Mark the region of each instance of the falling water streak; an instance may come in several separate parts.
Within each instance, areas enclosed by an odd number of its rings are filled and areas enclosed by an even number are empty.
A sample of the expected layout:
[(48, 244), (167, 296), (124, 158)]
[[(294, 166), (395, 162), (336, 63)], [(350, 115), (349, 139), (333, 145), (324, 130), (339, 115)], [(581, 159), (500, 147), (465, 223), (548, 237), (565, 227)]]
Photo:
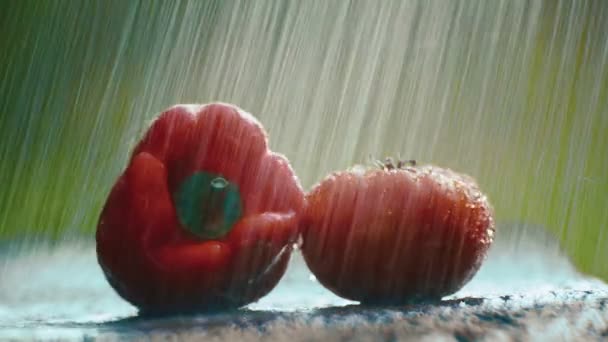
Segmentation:
[[(608, 266), (601, 262), (608, 248), (604, 230), (608, 222), (605, 199), (607, 166), (604, 134), (608, 131), (606, 94), (608, 53), (606, 6), (599, 2), (545, 1), (385, 1), (380, 4), (372, 1), (234, 1), (185, 1), (173, 3), (129, 2), (120, 6), (74, 5), (67, 2), (33, 6), (31, 17), (42, 22), (18, 35), (26, 42), (21, 48), (14, 38), (2, 58), (7, 61), (0, 87), (5, 95), (0, 104), (2, 131), (0, 178), (7, 185), (0, 197), (0, 235), (22, 229), (31, 243), (48, 230), (67, 238), (75, 231), (90, 235), (109, 187), (124, 166), (131, 145), (154, 115), (176, 102), (232, 101), (256, 115), (269, 131), (271, 148), (287, 155), (307, 189), (329, 172), (363, 161), (370, 153), (378, 157), (393, 154), (439, 164), (476, 176), (496, 207), (499, 219), (538, 222), (564, 239), (564, 246), (586, 270), (608, 278)], [(589, 176), (597, 185), (584, 182)]]

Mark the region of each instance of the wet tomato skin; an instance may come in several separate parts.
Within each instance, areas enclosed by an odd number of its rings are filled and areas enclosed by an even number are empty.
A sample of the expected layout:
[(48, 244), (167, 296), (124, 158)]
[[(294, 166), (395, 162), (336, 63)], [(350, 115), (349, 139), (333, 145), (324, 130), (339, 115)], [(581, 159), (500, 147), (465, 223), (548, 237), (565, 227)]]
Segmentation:
[(476, 273), (492, 241), (494, 229), (492, 207), (471, 178), (432, 165), (397, 169), (355, 169), (330, 175), (313, 188), (307, 195), (307, 207), (301, 221), (303, 240), (302, 252), (307, 264), (320, 283), (341, 297), (370, 304), (400, 304), (422, 300), (437, 300), (458, 290)]
[[(298, 221), (304, 206), (304, 195), (297, 179), (286, 158), (268, 150), (266, 132), (254, 117), (234, 106), (220, 103), (205, 105), (177, 105), (161, 113), (135, 148), (126, 169), (113, 186), (100, 216), (96, 235), (98, 260), (109, 282), (122, 297), (146, 313), (155, 314), (226, 309), (242, 306), (261, 298), (275, 286), (285, 271), (293, 243), (299, 234)], [(184, 184), (198, 176), (204, 182), (211, 179), (218, 184), (220, 190), (230, 189), (234, 205), (226, 210), (226, 194), (215, 202), (212, 188), (201, 190), (209, 195), (203, 198), (196, 187), (183, 190)], [(210, 233), (209, 226), (222, 228)], [(208, 209), (213, 200), (218, 206)], [(198, 223), (190, 227), (190, 218)], [(199, 198), (188, 202), (191, 196)]]

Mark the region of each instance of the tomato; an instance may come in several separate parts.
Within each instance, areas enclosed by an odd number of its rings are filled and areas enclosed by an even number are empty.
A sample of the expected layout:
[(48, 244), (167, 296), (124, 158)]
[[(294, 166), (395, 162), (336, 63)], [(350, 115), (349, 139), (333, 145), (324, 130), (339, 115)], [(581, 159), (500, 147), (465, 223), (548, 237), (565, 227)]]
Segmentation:
[(294, 243), (298, 236), (298, 220), (304, 206), (304, 194), (286, 158), (268, 150), (266, 131), (254, 117), (238, 108), (227, 104), (216, 103), (207, 105), (178, 105), (162, 113), (134, 149), (128, 165), (113, 187), (101, 214), (97, 229), (97, 248), (98, 260), (109, 282), (120, 295), (145, 313), (166, 313), (213, 310), (239, 307), (255, 301), (270, 291), (283, 275)]
[(422, 300), (437, 300), (460, 289), (477, 271), (493, 238), (494, 228), (492, 208), (472, 178), (434, 166), (412, 166), (394, 167), (391, 162), (380, 169), (355, 168), (348, 171), (333, 173), (318, 184), (307, 194), (307, 207), (301, 221), (303, 240), (302, 252), (307, 264), (320, 283), (341, 297), (370, 304), (401, 304)]

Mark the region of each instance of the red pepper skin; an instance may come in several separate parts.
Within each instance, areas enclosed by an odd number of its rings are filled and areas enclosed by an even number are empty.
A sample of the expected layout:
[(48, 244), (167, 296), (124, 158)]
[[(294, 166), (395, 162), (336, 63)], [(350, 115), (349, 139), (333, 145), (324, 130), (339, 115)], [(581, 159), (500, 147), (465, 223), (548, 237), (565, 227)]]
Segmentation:
[(400, 169), (381, 169), (338, 172), (325, 178), (307, 194), (307, 208), (300, 221), (303, 238), (302, 253), (308, 266), (319, 282), (339, 296), (364, 303), (397, 305), (422, 300), (437, 300), (456, 291), (469, 281), (479, 268), (493, 239), (494, 230), (493, 209), (472, 178), (434, 166), (417, 166)]
[[(206, 105), (179, 105), (168, 109), (157, 118), (134, 150), (127, 168), (114, 185), (100, 216), (96, 235), (98, 260), (109, 282), (120, 295), (145, 313), (156, 314), (228, 309), (242, 306), (255, 301), (268, 293), (284, 274), (293, 244), (298, 237), (298, 219), (304, 207), (304, 193), (286, 158), (269, 150), (265, 130), (251, 115), (232, 105), (215, 103)], [(174, 196), (183, 182), (198, 171), (216, 174), (238, 187), (242, 208), (241, 215), (227, 235), (214, 239), (202, 239), (185, 229), (178, 216)]]

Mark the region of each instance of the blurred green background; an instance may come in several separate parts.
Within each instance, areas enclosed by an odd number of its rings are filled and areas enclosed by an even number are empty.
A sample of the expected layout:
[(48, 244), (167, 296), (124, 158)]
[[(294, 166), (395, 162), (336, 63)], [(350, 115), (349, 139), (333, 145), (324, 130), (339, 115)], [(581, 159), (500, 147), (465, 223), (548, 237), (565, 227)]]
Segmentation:
[(499, 222), (516, 221), (542, 225), (559, 237), (566, 251), (583, 271), (608, 279), (608, 72), (608, 1), (513, 0), (411, 1), (292, 1), (32, 1), (2, 0), (0, 14), (0, 237), (2, 241), (92, 238), (99, 211), (132, 146), (155, 115), (173, 103), (233, 102), (257, 116), (268, 130), (272, 148), (288, 156), (307, 190), (329, 172), (367, 161), (370, 154), (379, 158), (392, 154), (440, 165), (473, 175), (491, 198)]

